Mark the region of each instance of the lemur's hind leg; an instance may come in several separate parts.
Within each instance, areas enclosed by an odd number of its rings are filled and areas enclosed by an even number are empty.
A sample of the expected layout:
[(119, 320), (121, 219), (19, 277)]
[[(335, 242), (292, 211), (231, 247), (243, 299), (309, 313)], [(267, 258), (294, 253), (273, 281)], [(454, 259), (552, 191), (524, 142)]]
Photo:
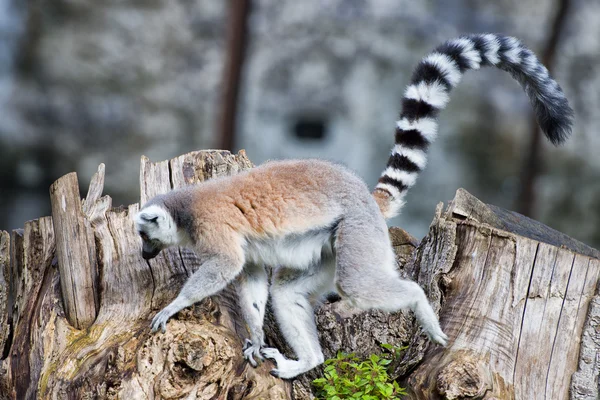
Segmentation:
[(259, 350), (265, 345), (264, 338), (263, 324), (268, 294), (268, 278), (265, 270), (263, 266), (252, 264), (247, 264), (244, 268), (243, 272), (236, 280), (236, 289), (238, 296), (239, 306), (250, 333), (250, 339), (246, 339), (243, 350), (245, 359), (254, 367), (258, 365), (256, 360), (263, 360)]
[(386, 224), (384, 220), (366, 216), (356, 215), (345, 219), (338, 227), (336, 242), (337, 265), (336, 272), (336, 283), (339, 292), (343, 299), (335, 308), (349, 310), (356, 308), (365, 310), (370, 309), (379, 309), (385, 311), (392, 312), (407, 308), (413, 311), (418, 321), (431, 340), (442, 345), (446, 345), (448, 338), (441, 329), (437, 318), (426, 297), (424, 292), (419, 285), (412, 281), (401, 279), (396, 269), (395, 257), (392, 249)]
[(275, 272), (271, 288), (271, 296), (273, 309), (281, 331), (286, 341), (295, 353), (297, 360), (286, 359), (276, 348), (268, 348), (261, 350), (264, 356), (275, 361), (277, 367), (271, 371), (272, 375), (285, 379), (290, 379), (315, 367), (325, 361), (319, 342), (314, 316), (314, 305), (315, 299), (321, 298), (332, 286), (335, 270), (333, 256), (328, 256), (321, 265), (303, 271), (280, 268)]

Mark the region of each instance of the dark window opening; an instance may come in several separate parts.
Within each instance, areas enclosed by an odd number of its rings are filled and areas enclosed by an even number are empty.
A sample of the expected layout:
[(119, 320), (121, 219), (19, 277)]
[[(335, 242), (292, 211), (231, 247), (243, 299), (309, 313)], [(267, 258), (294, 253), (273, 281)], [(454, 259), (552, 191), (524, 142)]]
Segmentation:
[(316, 117), (303, 117), (298, 119), (297, 119), (293, 126), (293, 132), (295, 136), (299, 139), (304, 140), (322, 140), (326, 137), (327, 133), (327, 124), (325, 119)]

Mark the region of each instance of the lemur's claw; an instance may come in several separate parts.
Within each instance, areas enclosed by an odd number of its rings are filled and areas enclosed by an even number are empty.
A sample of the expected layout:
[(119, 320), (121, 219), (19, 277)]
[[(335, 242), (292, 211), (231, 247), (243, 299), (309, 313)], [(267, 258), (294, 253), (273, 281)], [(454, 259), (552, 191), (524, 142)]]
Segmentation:
[(428, 335), (431, 341), (444, 347), (446, 347), (448, 342), (448, 336), (440, 330), (439, 332), (433, 333)]
[[(248, 339), (246, 339), (243, 347), (243, 351), (244, 357), (253, 367), (257, 367), (259, 363), (265, 361), (261, 353), (261, 345), (254, 345), (252, 341)], [(258, 358), (258, 362), (256, 361)]]
[(169, 317), (168, 313), (164, 311), (166, 310), (161, 310), (153, 319), (151, 323), (151, 332), (156, 333), (159, 329), (163, 332), (161, 333), (166, 333), (166, 324), (169, 318)]

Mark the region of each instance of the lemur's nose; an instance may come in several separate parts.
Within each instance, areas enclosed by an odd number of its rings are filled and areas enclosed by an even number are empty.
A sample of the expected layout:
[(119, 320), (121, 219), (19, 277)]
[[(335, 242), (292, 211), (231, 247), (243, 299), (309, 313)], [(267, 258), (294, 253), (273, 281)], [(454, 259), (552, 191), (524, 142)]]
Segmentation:
[(160, 250), (160, 249), (150, 252), (144, 251), (142, 251), (142, 256), (145, 260), (149, 260), (154, 258), (159, 254)]

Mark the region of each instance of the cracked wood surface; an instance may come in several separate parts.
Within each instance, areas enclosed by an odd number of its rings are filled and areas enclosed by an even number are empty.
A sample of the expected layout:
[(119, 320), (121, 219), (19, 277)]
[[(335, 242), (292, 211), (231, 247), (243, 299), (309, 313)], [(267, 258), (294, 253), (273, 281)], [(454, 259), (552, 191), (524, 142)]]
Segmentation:
[(9, 304), (10, 288), (10, 235), (5, 231), (0, 231), (0, 353), (1, 351), (0, 357), (5, 358), (5, 346), (10, 340), (9, 335), (10, 335), (11, 305)]
[(69, 173), (53, 183), (50, 188), (50, 197), (52, 208), (52, 219), (55, 232), (56, 251), (66, 314), (70, 324), (79, 329), (88, 328), (95, 320), (98, 309), (98, 300), (96, 258), (96, 253), (94, 243), (94, 234), (89, 221), (83, 211), (79, 191), (79, 186), (76, 173)]
[[(598, 319), (586, 318), (591, 301), (597, 302), (600, 260), (572, 252), (573, 251), (497, 229), (498, 214), (490, 211), (487, 206), (464, 191), (460, 191), (444, 214), (439, 207), (429, 234), (419, 246), (415, 265), (420, 269), (419, 280), (428, 275), (440, 284), (432, 291), (434, 299), (436, 290), (443, 299), (440, 318), (443, 329), (451, 339), (447, 349), (430, 348), (419, 366), (407, 379), (414, 398), (425, 399), (493, 398), (504, 399), (598, 399), (597, 379), (589, 369), (598, 369), (582, 361), (584, 349), (598, 358), (600, 346), (582, 345), (581, 338), (595, 335), (597, 345)], [(575, 375), (589, 378), (583, 385), (571, 377), (580, 367), (586, 371)], [(571, 248), (574, 241), (569, 238), (563, 246)], [(487, 215), (493, 215), (492, 225), (487, 224)], [(527, 226), (521, 226), (520, 233), (527, 233)], [(553, 244), (563, 245), (555, 240), (558, 236), (552, 235)], [(540, 224), (535, 222), (537, 232)]]

